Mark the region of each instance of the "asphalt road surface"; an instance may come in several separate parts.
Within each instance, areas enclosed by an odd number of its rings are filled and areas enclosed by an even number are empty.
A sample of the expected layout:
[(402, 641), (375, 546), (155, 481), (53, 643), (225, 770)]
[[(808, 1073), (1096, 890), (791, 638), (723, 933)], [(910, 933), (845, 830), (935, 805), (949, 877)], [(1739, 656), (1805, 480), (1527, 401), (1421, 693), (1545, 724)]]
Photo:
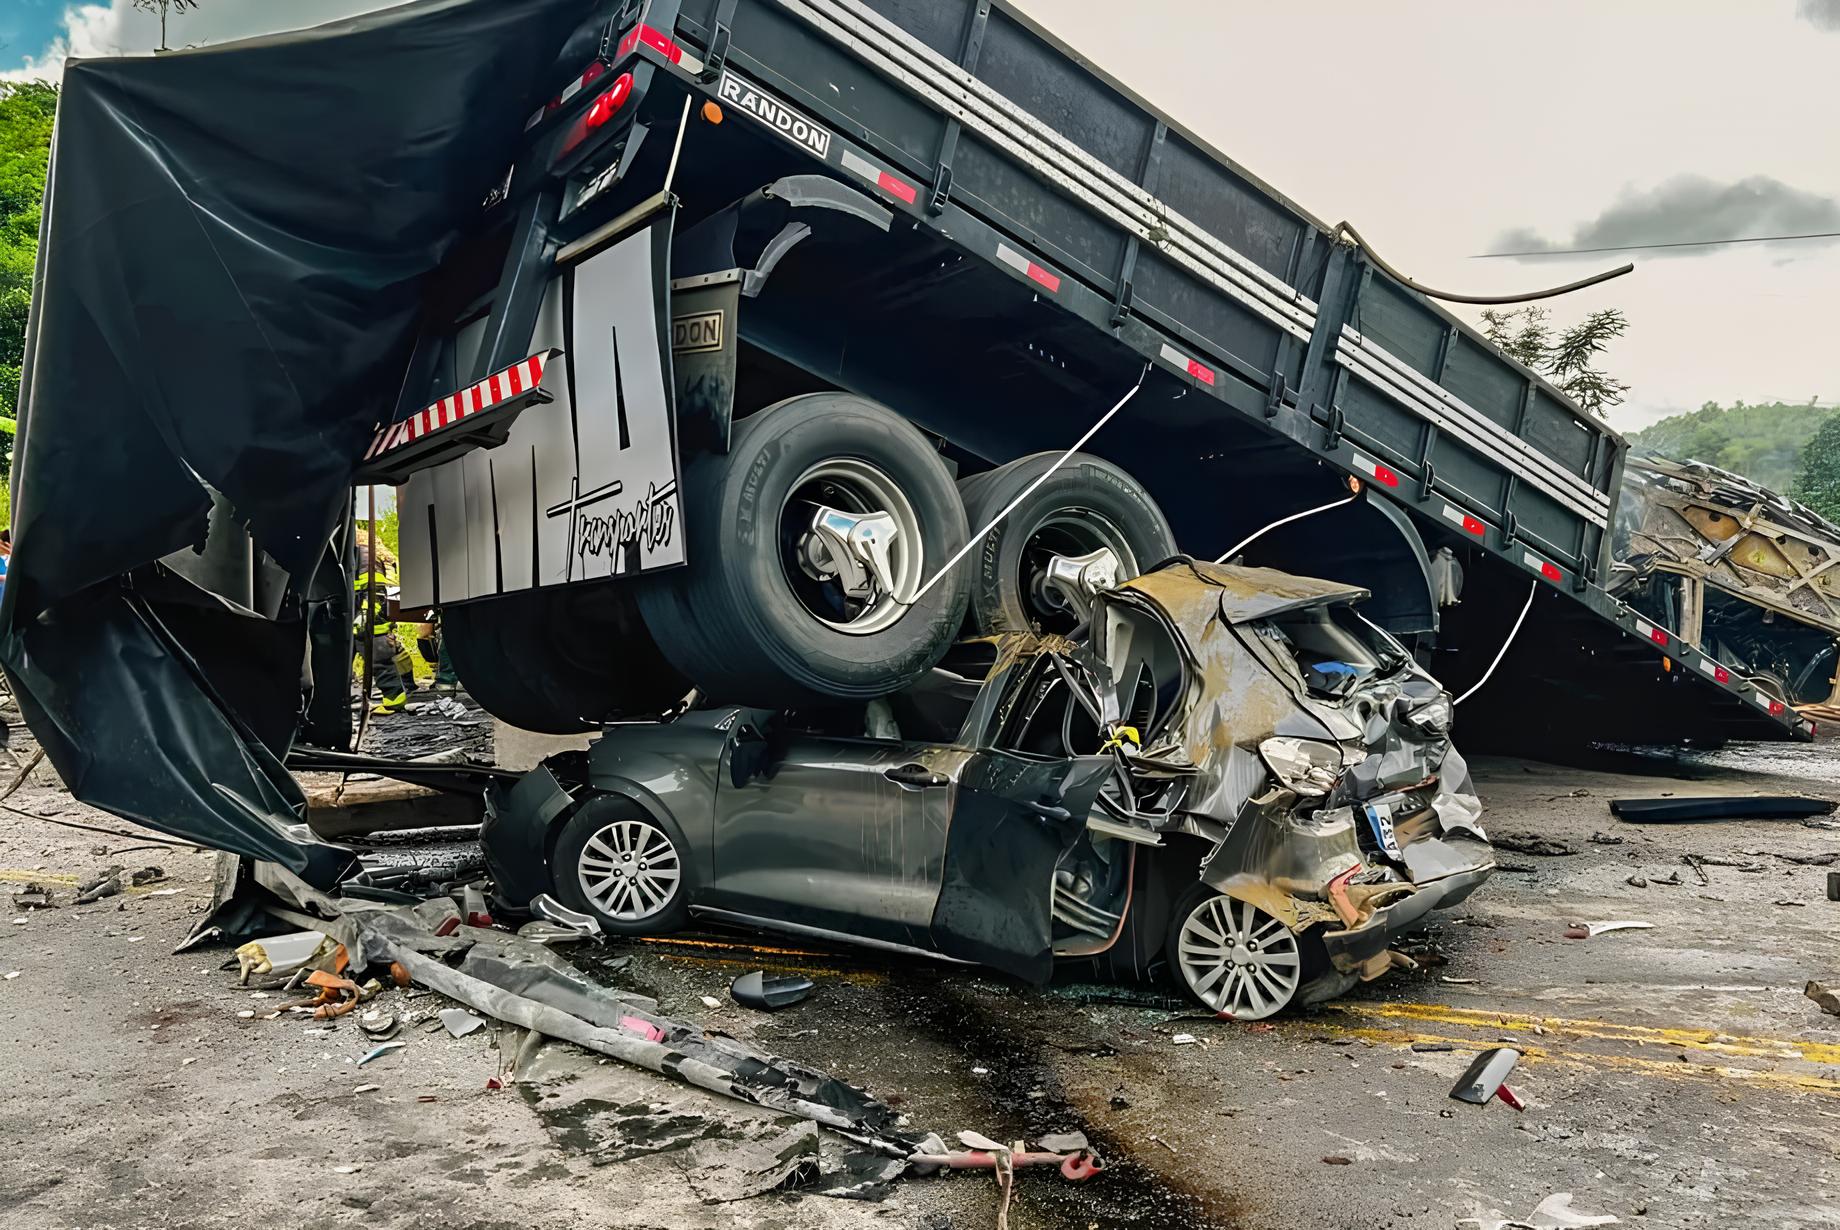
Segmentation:
[[(896, 1104), (917, 1128), (1015, 1138), (1074, 1128), (1088, 1132), (1109, 1169), (1084, 1185), (1034, 1170), (1020, 1175), (1009, 1217), (1012, 1227), (1454, 1227), (1528, 1218), (1544, 1198), (1570, 1191), (1573, 1210), (1640, 1227), (1807, 1227), (1840, 1225), (1840, 1023), (1801, 995), (1809, 977), (1840, 981), (1840, 904), (1826, 901), (1820, 856), (1840, 853), (1840, 831), (1780, 821), (1637, 828), (1609, 817), (1614, 795), (1836, 789), (1825, 781), (1785, 781), (1714, 766), (1696, 783), (1487, 759), (1476, 766), (1491, 832), (1558, 838), (1578, 853), (1544, 857), (1501, 851), (1512, 866), (1424, 937), (1421, 971), (1393, 975), (1316, 1014), (1251, 1025), (1210, 1020), (1153, 989), (1071, 984), (1036, 990), (963, 969), (716, 932), (605, 949), (634, 959), (610, 978), (658, 995), (664, 1010), (835, 1071)], [(965, 1228), (996, 1225), (998, 1188), (987, 1174), (908, 1179), (880, 1204), (776, 1194), (710, 1204), (690, 1181), (696, 1142), (754, 1132), (759, 1114), (553, 1043), (509, 1073), (517, 1041), (491, 1026), (462, 1039), (427, 1030), (438, 997), (391, 989), (379, 1002), (405, 1019), (405, 1048), (358, 1069), (372, 1043), (348, 1022), (322, 1034), (296, 1019), (263, 1020), (283, 997), (238, 987), (222, 948), (171, 955), (209, 901), (212, 855), (64, 828), (7, 811), (0, 825), (0, 1156), (0, 1224), (9, 1227), (352, 1225), (459, 1230), (550, 1225)], [(1459, 1104), (1446, 1094), (1474, 1052), (1509, 1041), (1527, 1053), (1510, 1082), (1527, 1109)], [(806, 970), (821, 983), (813, 999), (773, 1016), (729, 1004), (727, 981), (759, 967)], [(73, 803), (43, 768), (5, 803), (37, 816), (122, 829), (122, 823)], [(161, 866), (167, 879), (89, 906), (71, 905), (74, 882), (108, 863)], [(9, 897), (30, 880), (53, 889), (59, 909), (15, 910)], [(1644, 920), (1654, 927), (1566, 940), (1570, 922)]]

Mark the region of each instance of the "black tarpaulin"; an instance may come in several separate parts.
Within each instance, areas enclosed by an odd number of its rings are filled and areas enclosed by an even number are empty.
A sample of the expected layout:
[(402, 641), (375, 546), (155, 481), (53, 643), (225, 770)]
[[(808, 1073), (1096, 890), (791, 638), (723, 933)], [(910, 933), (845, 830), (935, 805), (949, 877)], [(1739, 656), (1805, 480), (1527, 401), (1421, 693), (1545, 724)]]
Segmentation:
[(168, 832), (283, 863), (323, 881), (344, 858), (296, 843), (304, 800), (278, 762), (299, 706), (305, 627), (291, 598), (271, 620), (190, 592), (155, 561), (202, 541), (214, 487), (268, 555), (304, 590), (347, 499), (355, 461), (396, 405), (423, 285), (512, 161), (524, 118), (554, 85), (563, 42), (603, 5), (595, 0), (433, 0), (286, 35), (150, 57), (70, 62), (61, 93), (21, 395), (13, 496), (15, 546), (0, 612), (0, 655), (28, 722), (79, 799)]

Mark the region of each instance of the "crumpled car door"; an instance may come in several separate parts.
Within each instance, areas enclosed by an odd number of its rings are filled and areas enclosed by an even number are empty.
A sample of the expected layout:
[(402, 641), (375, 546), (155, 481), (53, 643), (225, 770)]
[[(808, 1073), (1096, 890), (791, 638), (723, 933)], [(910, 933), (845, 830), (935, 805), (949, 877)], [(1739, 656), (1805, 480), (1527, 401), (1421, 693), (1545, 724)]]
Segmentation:
[(945, 853), (944, 874), (930, 928), (933, 945), (942, 954), (995, 968), (1032, 982), (1046, 983), (1053, 969), (1051, 908), (1056, 866), (1078, 839), (1113, 762), (1107, 756), (1040, 760), (994, 749), (976, 753), (964, 767), (957, 783)]

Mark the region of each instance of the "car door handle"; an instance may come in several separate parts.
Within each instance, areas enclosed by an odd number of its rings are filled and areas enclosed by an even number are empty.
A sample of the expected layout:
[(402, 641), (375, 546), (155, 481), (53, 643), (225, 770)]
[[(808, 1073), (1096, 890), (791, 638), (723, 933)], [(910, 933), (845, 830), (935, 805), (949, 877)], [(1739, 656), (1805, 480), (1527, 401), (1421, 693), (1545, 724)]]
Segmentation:
[(883, 772), (884, 778), (906, 789), (915, 790), (944, 786), (949, 784), (948, 778), (919, 764), (907, 764), (889, 768)]

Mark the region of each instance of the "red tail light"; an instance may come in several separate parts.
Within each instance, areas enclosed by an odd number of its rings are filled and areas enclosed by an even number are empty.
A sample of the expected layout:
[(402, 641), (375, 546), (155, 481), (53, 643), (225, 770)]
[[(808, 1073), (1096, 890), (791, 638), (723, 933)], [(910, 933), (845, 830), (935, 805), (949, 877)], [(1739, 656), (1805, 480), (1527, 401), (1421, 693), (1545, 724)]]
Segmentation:
[(597, 129), (607, 123), (626, 103), (632, 92), (633, 78), (631, 73), (624, 73), (613, 83), (612, 87), (600, 95), (592, 104), (586, 116), (586, 125), (589, 130)]

